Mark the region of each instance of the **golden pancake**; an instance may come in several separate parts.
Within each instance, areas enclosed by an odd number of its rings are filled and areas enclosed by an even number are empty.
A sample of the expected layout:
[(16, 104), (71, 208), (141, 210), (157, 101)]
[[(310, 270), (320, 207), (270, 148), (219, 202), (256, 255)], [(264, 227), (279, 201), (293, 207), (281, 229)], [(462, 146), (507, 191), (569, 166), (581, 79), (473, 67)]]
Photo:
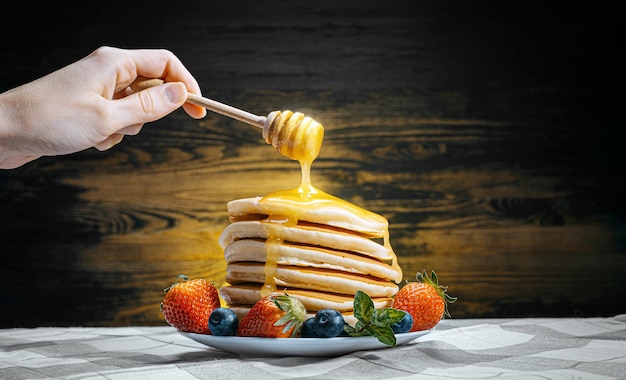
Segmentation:
[[(320, 268), (359, 274), (369, 275), (389, 281), (402, 275), (389, 265), (380, 261), (367, 257), (354, 254), (344, 251), (333, 250), (317, 246), (297, 245), (284, 243), (278, 244), (273, 248), (273, 259), (277, 265)], [(256, 262), (265, 263), (267, 258), (267, 245), (265, 240), (249, 239), (235, 240), (225, 248), (224, 255), (227, 265), (238, 262)]]
[[(278, 197), (270, 198), (266, 201), (261, 197), (253, 197), (234, 200), (227, 203), (227, 207), (231, 222), (250, 220), (261, 220), (270, 215), (296, 215), (298, 221), (302, 221), (332, 226), (356, 232), (372, 238), (383, 238), (389, 222), (383, 217), (341, 200), (333, 201), (328, 201), (316, 199), (317, 203), (313, 207), (305, 201), (296, 202)], [(329, 195), (325, 195), (329, 198), (337, 199)]]
[[(373, 297), (390, 297), (395, 295), (399, 289), (398, 285), (392, 282), (379, 279), (372, 276), (355, 274), (334, 270), (317, 268), (276, 265), (271, 274), (277, 289), (286, 287), (306, 289), (332, 293), (354, 295), (358, 289)], [(262, 284), (266, 282), (266, 272), (264, 263), (242, 262), (227, 264), (226, 273), (226, 281), (231, 284), (246, 283), (253, 282)]]
[(392, 256), (386, 247), (370, 239), (349, 231), (326, 225), (301, 222), (294, 226), (263, 222), (259, 220), (235, 222), (226, 227), (219, 238), (219, 244), (224, 248), (236, 240), (248, 238), (257, 238), (266, 239), (270, 236), (279, 238), (285, 242), (289, 242), (316, 245), (346, 251), (364, 254), (382, 260), (393, 260)]
[[(354, 304), (354, 297), (349, 295), (329, 293), (303, 289), (291, 288), (277, 290), (271, 295), (281, 295), (285, 293), (300, 300), (309, 312), (314, 312), (325, 308), (329, 308), (337, 310), (341, 312), (352, 312)], [(252, 305), (262, 298), (259, 284), (250, 283), (252, 284), (241, 284), (221, 287), (219, 290), (220, 295), (228, 305)], [(379, 297), (372, 299), (376, 308), (382, 308), (391, 307), (393, 297)]]

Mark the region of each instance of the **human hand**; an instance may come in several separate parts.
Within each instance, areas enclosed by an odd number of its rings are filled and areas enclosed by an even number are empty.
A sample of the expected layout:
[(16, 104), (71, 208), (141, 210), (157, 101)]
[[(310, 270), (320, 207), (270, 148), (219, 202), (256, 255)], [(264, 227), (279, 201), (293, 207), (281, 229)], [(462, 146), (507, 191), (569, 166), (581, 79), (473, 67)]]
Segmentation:
[[(0, 94), (0, 168), (16, 168), (39, 157), (69, 154), (93, 147), (99, 150), (106, 150), (120, 142), (124, 135), (137, 135), (145, 123), (154, 121), (164, 117), (182, 106), (186, 113), (197, 120), (207, 115), (204, 108), (185, 102), (188, 92), (200, 95), (201, 91), (197, 82), (175, 55), (169, 51), (148, 49), (128, 50), (109, 47), (100, 47), (86, 57), (39, 79)], [(138, 76), (164, 79), (164, 84), (136, 92), (130, 89), (130, 85)]]

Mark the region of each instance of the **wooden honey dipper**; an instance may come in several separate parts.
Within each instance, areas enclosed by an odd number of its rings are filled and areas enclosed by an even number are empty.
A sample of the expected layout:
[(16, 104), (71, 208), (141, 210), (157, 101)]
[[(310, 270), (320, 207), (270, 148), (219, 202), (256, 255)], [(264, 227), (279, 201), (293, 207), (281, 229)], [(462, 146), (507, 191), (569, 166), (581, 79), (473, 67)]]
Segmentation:
[[(263, 129), (263, 137), (265, 141), (275, 147), (281, 154), (294, 160), (302, 161), (310, 163), (318, 156), (324, 133), (323, 126), (311, 118), (298, 112), (287, 111), (272, 111), (266, 116), (261, 116), (191, 93), (187, 93), (187, 102), (202, 107), (206, 109)], [(163, 84), (164, 80), (156, 78), (147, 78), (139, 76), (130, 86), (133, 91), (137, 92), (147, 88)]]

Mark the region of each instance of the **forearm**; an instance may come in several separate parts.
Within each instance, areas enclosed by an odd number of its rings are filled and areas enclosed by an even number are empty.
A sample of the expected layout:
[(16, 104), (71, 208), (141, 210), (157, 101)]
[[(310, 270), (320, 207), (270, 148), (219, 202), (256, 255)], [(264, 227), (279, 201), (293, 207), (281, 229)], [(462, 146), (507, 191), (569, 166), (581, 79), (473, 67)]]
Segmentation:
[(20, 153), (20, 147), (23, 145), (21, 141), (27, 127), (23, 125), (23, 119), (20, 115), (24, 112), (24, 104), (19, 104), (19, 96), (14, 89), (0, 94), (0, 169), (13, 169), (37, 158), (37, 155)]

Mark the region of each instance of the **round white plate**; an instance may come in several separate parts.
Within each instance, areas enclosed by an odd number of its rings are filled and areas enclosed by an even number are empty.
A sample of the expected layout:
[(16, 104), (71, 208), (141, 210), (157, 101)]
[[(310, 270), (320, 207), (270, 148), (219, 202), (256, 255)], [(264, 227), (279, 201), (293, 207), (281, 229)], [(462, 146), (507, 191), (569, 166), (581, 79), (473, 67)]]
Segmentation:
[[(311, 356), (326, 357), (342, 355), (357, 351), (382, 349), (392, 347), (382, 343), (376, 338), (371, 336), (357, 337), (311, 338), (270, 338), (226, 336), (219, 336), (182, 332), (178, 333), (197, 342), (215, 348), (245, 356)], [(399, 334), (395, 334), (397, 346), (408, 343), (432, 331), (431, 329), (421, 331)]]

